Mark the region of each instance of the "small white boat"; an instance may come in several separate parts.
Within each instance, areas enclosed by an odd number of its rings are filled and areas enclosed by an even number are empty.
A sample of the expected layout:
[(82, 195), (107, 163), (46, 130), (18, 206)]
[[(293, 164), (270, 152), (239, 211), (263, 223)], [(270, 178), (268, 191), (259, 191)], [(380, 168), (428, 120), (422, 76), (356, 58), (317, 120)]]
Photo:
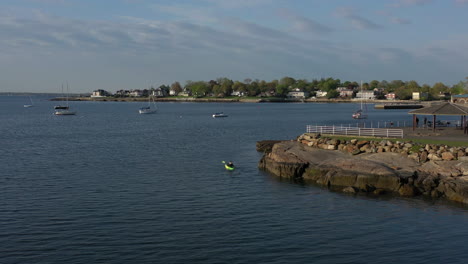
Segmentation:
[(25, 109), (26, 108), (29, 108), (34, 106), (31, 96), (29, 96), (30, 102), (30, 104), (24, 104)]
[[(69, 107), (68, 100), (68, 82), (67, 84), (67, 88), (66, 101), (66, 105), (58, 105), (54, 106), (54, 114), (57, 115), (75, 115), (76, 113), (76, 111), (71, 111)], [(62, 95), (63, 93), (63, 83), (62, 85)]]
[(64, 106), (58, 105), (53, 107), (55, 108), (53, 109), (58, 110), (62, 109), (60, 110), (66, 110), (70, 108), (68, 106)]
[[(367, 119), (367, 117), (368, 117), (366, 113), (367, 108), (363, 101), (365, 100), (361, 97), (360, 105), (360, 109), (359, 109), (352, 114), (352, 118), (355, 119)], [(361, 80), (361, 84), (360, 89), (362, 93), (362, 82)]]
[(229, 116), (225, 114), (222, 112), (218, 112), (220, 113), (216, 113), (211, 116), (214, 118), (227, 117)]
[(139, 109), (139, 113), (142, 114), (151, 114), (156, 113), (156, 110), (155, 109), (151, 109), (151, 107), (143, 107)]
[(352, 118), (355, 119), (367, 119), (367, 115), (363, 113), (362, 109), (361, 109), (357, 110), (357, 111), (353, 113)]
[(58, 109), (53, 113), (56, 115), (74, 115), (77, 113), (74, 111), (72, 111), (68, 109)]
[(144, 107), (142, 107), (139, 109), (139, 113), (142, 114), (152, 114), (157, 112), (157, 108), (154, 101), (154, 98), (150, 97), (148, 102), (148, 106)]

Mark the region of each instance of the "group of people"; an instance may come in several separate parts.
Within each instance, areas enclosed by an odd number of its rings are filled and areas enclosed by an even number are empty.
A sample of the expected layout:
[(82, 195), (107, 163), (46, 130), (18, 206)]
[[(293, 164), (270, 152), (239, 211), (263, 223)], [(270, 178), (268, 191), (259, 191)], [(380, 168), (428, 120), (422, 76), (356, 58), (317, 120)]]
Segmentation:
[[(423, 122), (423, 127), (426, 128), (427, 126), (427, 119), (425, 116)], [(420, 118), (416, 117), (416, 127), (419, 127), (419, 119)]]

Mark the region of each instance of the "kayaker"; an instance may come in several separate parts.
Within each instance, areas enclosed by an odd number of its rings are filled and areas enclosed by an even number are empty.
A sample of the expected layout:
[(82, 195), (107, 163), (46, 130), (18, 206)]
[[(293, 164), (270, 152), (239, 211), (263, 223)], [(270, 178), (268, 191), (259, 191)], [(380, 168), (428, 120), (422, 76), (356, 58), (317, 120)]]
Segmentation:
[(233, 162), (231, 161), (229, 161), (227, 165), (229, 167), (233, 168), (234, 166)]

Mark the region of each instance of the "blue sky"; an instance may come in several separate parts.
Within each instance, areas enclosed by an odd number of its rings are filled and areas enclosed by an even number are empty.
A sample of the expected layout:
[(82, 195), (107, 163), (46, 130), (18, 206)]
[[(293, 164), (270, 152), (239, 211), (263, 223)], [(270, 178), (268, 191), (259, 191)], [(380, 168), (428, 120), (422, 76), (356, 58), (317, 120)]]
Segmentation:
[(323, 77), (339, 78), (343, 81), (400, 80), (416, 80), (420, 85), (441, 82), (452, 85), (468, 77), (468, 0), (191, 0), (0, 0), (0, 92), (60, 92), (62, 83), (69, 82), (72, 92), (90, 92), (96, 89), (104, 89), (114, 92), (120, 89), (140, 89), (178, 81), (183, 84), (188, 80), (208, 80), (223, 77), (241, 81), (247, 78), (269, 81), (287, 76), (310, 80)]

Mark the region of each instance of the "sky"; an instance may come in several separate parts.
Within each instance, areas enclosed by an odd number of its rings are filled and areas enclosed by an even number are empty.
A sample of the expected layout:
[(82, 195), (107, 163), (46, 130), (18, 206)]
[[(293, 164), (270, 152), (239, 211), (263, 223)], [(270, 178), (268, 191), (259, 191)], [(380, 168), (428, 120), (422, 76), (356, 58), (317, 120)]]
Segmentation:
[(441, 82), (449, 86), (464, 81), (468, 74), (468, 0), (0, 0), (0, 92), (61, 92), (61, 85), (68, 82), (71, 93), (84, 93), (102, 89), (112, 92), (122, 89), (141, 89), (179, 82), (183, 85), (188, 81), (207, 81), (222, 77), (242, 81), (248, 78), (269, 81), (286, 77), (310, 80), (331, 77), (342, 81), (401, 80), (405, 81), (416, 80), (420, 85)]

